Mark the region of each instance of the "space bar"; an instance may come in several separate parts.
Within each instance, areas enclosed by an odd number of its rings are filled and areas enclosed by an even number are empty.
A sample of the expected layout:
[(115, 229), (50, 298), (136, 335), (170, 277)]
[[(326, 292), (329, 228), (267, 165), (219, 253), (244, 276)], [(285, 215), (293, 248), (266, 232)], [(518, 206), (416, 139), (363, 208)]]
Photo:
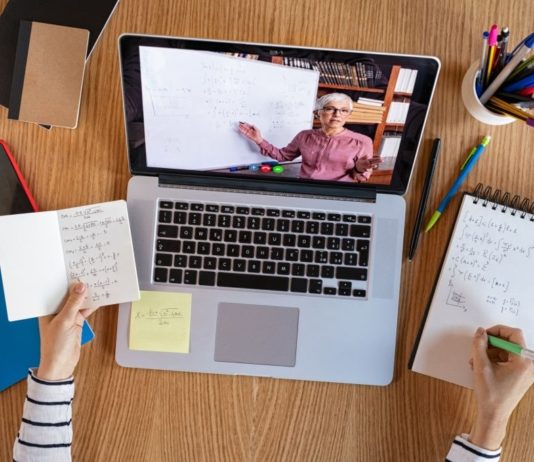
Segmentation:
[(254, 275), (234, 273), (229, 273), (219, 272), (218, 274), (217, 285), (221, 287), (243, 288), (250, 289), (270, 290), (283, 291), (288, 291), (289, 285), (289, 279), (290, 278), (264, 275)]

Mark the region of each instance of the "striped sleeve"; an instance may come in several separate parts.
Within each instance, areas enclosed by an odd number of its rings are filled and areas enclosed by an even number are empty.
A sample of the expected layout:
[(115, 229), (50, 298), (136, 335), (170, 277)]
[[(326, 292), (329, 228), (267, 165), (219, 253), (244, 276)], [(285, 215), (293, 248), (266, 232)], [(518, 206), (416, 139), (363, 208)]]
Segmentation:
[(27, 381), (27, 396), (24, 404), (22, 421), (20, 429), (14, 444), (13, 457), (14, 462), (38, 461), (43, 462), (71, 462), (72, 426), (72, 402), (74, 395), (74, 382), (73, 378), (52, 382), (42, 380), (36, 377), (33, 370), (30, 370)]
[(456, 436), (452, 444), (448, 454), (444, 462), (497, 462), (500, 460), (501, 452), (501, 448), (493, 451), (481, 448), (469, 442), (467, 433), (460, 436)]

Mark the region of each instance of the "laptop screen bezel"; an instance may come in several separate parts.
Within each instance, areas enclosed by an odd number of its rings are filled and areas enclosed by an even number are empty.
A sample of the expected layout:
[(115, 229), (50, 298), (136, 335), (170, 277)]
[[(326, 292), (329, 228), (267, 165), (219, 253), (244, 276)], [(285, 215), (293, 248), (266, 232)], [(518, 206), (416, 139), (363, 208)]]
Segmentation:
[[(408, 188), (426, 124), (441, 65), (437, 57), (429, 56), (321, 48), (232, 41), (212, 40), (197, 38), (162, 36), (124, 33), (119, 37), (118, 42), (123, 100), (123, 108), (129, 169), (132, 175), (155, 176), (163, 177), (170, 183), (174, 177), (177, 183), (194, 179), (193, 184), (211, 183), (216, 187), (238, 187), (242, 186), (246, 189), (272, 190), (278, 192), (320, 194), (351, 198), (361, 196), (368, 197), (377, 193), (404, 194)], [(206, 51), (226, 51), (253, 52), (260, 49), (266, 52), (273, 50), (296, 50), (300, 52), (321, 53), (346, 59), (360, 55), (370, 56), (383, 61), (395, 59), (395, 64), (409, 66), (425, 73), (421, 80), (424, 84), (417, 87), (417, 103), (426, 105), (425, 116), (420, 128), (414, 148), (407, 154), (405, 140), (403, 136), (390, 185), (311, 180), (281, 177), (274, 179), (267, 176), (238, 175), (226, 173), (148, 167), (144, 144), (134, 149), (130, 145), (129, 129), (126, 117), (126, 93), (124, 65), (126, 47), (135, 46), (158, 46), (169, 47), (172, 41), (189, 44), (187, 49), (196, 49)], [(398, 163), (402, 159), (410, 159), (409, 164), (400, 169)], [(141, 87), (134, 90), (141, 93)]]

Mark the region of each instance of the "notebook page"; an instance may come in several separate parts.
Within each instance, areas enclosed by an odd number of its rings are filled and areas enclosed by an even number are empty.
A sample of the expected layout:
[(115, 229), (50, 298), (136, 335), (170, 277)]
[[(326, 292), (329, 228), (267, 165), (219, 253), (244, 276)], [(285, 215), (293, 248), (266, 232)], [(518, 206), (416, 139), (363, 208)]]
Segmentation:
[(89, 308), (131, 301), (139, 299), (139, 291), (126, 204), (125, 200), (110, 202), (62, 210), (58, 212), (58, 217), (66, 269), (69, 283), (81, 281), (87, 284), (88, 292), (84, 307)]
[(529, 347), (534, 348), (534, 282), (533, 278), (534, 258), (534, 223), (530, 221), (530, 214), (522, 219), (519, 212), (512, 215), (510, 208), (502, 213), (503, 206), (489, 203), (485, 208), (481, 200), (474, 204), (475, 198), (465, 194), (437, 284), (412, 368), (415, 371), (467, 387), (472, 388), (472, 373), (468, 363), (473, 335), (478, 326), (487, 328), (497, 324), (504, 324), (523, 329)]
[(54, 313), (64, 297), (68, 287), (56, 212), (39, 212), (0, 217), (0, 266), (2, 273), (8, 319), (12, 321), (40, 316)]

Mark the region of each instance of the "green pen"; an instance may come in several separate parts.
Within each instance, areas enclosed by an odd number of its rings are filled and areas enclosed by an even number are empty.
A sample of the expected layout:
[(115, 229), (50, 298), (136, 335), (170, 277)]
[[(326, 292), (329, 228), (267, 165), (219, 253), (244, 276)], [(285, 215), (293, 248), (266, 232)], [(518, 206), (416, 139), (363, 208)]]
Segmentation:
[(493, 346), (512, 353), (528, 359), (534, 360), (534, 351), (524, 348), (521, 346), (512, 342), (490, 335), (488, 335), (489, 344)]

